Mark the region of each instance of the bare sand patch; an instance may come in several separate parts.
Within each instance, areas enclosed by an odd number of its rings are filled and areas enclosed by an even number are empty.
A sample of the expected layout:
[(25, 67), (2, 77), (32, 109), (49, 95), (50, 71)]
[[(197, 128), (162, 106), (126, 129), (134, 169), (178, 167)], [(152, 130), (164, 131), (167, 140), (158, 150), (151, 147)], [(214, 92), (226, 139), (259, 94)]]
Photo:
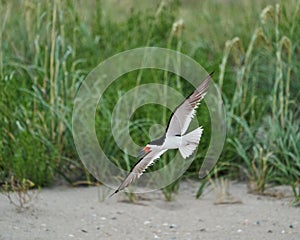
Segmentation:
[(214, 204), (216, 197), (215, 191), (207, 191), (201, 199), (196, 199), (195, 194), (199, 183), (191, 183), (183, 182), (180, 187), (179, 193), (173, 202), (165, 202), (160, 191), (143, 194), (144, 199), (136, 204), (127, 203), (123, 201), (126, 197), (122, 193), (100, 203), (98, 192), (102, 191), (105, 187), (87, 187), (81, 188), (57, 187), (50, 189), (43, 189), (31, 207), (25, 211), (19, 212), (8, 201), (4, 196), (0, 194), (0, 240), (77, 239), (173, 239), (215, 239), (253, 239), (283, 239), (296, 240), (300, 239), (300, 208), (290, 206), (291, 197), (288, 196), (280, 199), (249, 194), (245, 184), (237, 183), (230, 183), (230, 193), (236, 198), (242, 200), (241, 204)]

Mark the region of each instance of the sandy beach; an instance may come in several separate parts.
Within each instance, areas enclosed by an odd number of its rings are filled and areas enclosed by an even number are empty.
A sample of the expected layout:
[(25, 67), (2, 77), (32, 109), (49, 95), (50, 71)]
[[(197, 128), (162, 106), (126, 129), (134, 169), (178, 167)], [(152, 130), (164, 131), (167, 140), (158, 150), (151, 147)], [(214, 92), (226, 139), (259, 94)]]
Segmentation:
[(89, 239), (166, 239), (170, 240), (187, 239), (252, 239), (284, 239), (295, 240), (300, 239), (300, 208), (290, 206), (291, 197), (287, 190), (283, 199), (265, 196), (259, 196), (247, 193), (246, 184), (236, 183), (230, 183), (230, 192), (233, 197), (242, 202), (234, 204), (214, 204), (217, 199), (216, 192), (208, 187), (201, 199), (196, 199), (195, 195), (199, 183), (191, 182), (185, 182), (181, 184), (179, 192), (174, 201), (170, 202), (165, 201), (160, 191), (140, 195), (143, 199), (134, 204), (126, 202), (126, 197), (123, 192), (102, 202), (102, 195), (107, 195), (109, 191), (104, 187), (81, 187), (77, 188), (63, 187), (56, 187), (49, 189), (42, 189), (30, 207), (22, 211), (17, 211), (15, 207), (8, 201), (4, 195), (0, 195), (0, 240), (6, 240)]

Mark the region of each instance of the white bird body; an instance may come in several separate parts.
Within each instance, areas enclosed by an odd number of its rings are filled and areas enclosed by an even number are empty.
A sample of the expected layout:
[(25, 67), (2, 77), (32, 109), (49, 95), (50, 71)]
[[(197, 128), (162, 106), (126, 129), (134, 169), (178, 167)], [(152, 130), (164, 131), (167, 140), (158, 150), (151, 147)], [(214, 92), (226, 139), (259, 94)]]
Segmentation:
[[(160, 147), (163, 149), (177, 149), (182, 145), (183, 137), (181, 136), (166, 136), (165, 140), (162, 146)], [(155, 147), (155, 145), (153, 145), (149, 144), (150, 149), (151, 148)]]
[(127, 176), (116, 191), (111, 196), (125, 188), (135, 180), (140, 177), (147, 168), (151, 165), (164, 153), (169, 149), (178, 149), (183, 158), (185, 159), (192, 155), (198, 145), (203, 132), (203, 128), (199, 127), (188, 133), (186, 133), (192, 119), (195, 116), (196, 110), (200, 102), (204, 97), (207, 92), (210, 80), (213, 73), (211, 73), (199, 86), (194, 92), (187, 97), (185, 101), (176, 108), (170, 118), (166, 132), (162, 137), (153, 141), (146, 145), (140, 152), (140, 159), (132, 168)]

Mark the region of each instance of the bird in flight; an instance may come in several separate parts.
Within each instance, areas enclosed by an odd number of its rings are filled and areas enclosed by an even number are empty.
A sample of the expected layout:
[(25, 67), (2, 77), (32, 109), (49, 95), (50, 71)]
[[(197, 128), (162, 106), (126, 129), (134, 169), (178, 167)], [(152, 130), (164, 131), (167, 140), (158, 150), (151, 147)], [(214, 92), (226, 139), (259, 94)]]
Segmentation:
[(169, 149), (178, 149), (184, 159), (189, 158), (198, 146), (203, 130), (201, 126), (188, 133), (186, 133), (191, 121), (196, 113), (196, 108), (199, 106), (200, 102), (204, 97), (208, 90), (209, 84), (214, 72), (212, 72), (175, 110), (172, 114), (169, 120), (167, 129), (162, 137), (147, 144), (139, 153), (139, 159), (132, 168), (119, 187), (110, 195), (112, 196), (125, 188), (142, 175), (145, 170), (158, 158)]

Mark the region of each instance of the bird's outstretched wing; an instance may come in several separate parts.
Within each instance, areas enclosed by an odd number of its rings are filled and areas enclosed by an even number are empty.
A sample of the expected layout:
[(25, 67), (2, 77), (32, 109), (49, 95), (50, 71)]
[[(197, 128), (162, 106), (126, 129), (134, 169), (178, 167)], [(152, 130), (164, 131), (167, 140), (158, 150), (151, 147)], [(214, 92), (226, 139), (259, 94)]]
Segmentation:
[(194, 117), (196, 111), (195, 111), (201, 101), (207, 92), (210, 81), (213, 75), (213, 71), (195, 90), (195, 91), (188, 96), (175, 110), (171, 116), (169, 120), (168, 126), (166, 131), (166, 135), (168, 136), (183, 135), (187, 130), (193, 117)]
[(127, 176), (123, 181), (117, 190), (112, 194), (110, 195), (112, 196), (116, 193), (122, 190), (132, 183), (135, 179), (139, 178), (148, 167), (153, 164), (155, 160), (159, 158), (167, 149), (154, 149), (156, 150), (152, 150), (146, 155), (137, 162), (132, 168)]

